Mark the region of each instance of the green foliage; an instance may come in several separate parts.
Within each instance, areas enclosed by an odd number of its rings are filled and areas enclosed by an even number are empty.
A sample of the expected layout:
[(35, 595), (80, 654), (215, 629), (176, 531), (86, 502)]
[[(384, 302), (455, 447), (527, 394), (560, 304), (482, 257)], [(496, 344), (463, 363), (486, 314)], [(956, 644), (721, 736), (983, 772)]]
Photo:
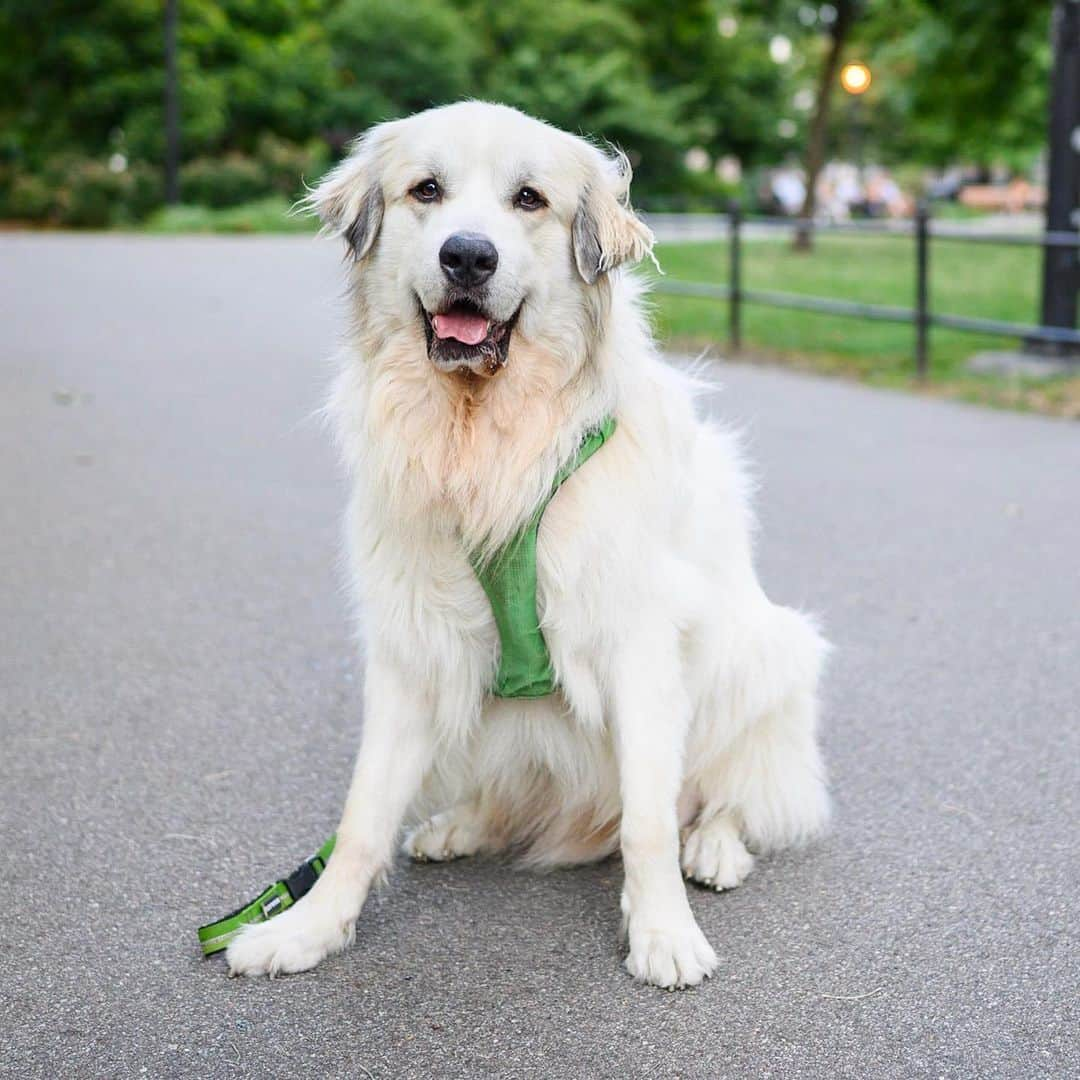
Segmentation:
[(231, 153), (221, 158), (199, 158), (182, 167), (180, 179), (181, 196), (185, 202), (204, 205), (213, 208), (233, 206), (250, 201), (265, 193), (267, 186), (267, 180), (263, 170), (257, 161), (239, 153)]
[(254, 157), (234, 151), (219, 157), (200, 157), (184, 165), (181, 170), (181, 195), (184, 202), (214, 208), (232, 207), (257, 200), (271, 191), (293, 201), (303, 193), (304, 183), (318, 178), (328, 167), (330, 160), (325, 144), (313, 141), (301, 146), (265, 132), (259, 139)]
[(131, 177), (123, 173), (114, 172), (104, 163), (92, 160), (76, 160), (64, 166), (62, 183), (57, 189), (59, 197), (57, 201), (56, 216), (59, 223), (70, 226), (103, 228), (125, 217), (133, 189)]
[(290, 200), (279, 195), (273, 195), (256, 201), (223, 209), (211, 209), (204, 206), (183, 204), (160, 209), (150, 216), (145, 227), (150, 232), (166, 234), (203, 233), (272, 233), (291, 232), (311, 234), (319, 227), (310, 217), (293, 212)]
[(185, 0), (181, 4), (181, 57), (184, 124), (184, 144), (188, 152), (217, 152), (228, 148), (253, 153), (261, 135), (268, 131), (290, 141), (305, 142), (316, 133), (332, 85), (333, 69), (325, 19), (337, 5), (325, 0)]
[(45, 178), (38, 174), (16, 174), (5, 184), (4, 215), (12, 218), (26, 221), (43, 223), (48, 221), (53, 212), (55, 196), (54, 189)]
[(311, 183), (320, 177), (328, 168), (331, 160), (328, 148), (324, 142), (314, 139), (300, 145), (280, 138), (272, 133), (267, 132), (260, 136), (256, 148), (256, 159), (261, 166), (268, 188), (293, 200), (302, 194), (305, 183)]
[[(800, 153), (827, 35), (820, 4), (797, 0), (689, 0), (669, 5), (650, 0), (389, 0), (181, 0), (179, 29), (184, 195), (218, 208), (241, 204), (273, 192), (291, 200), (361, 131), (375, 122), (469, 96), (505, 101), (565, 128), (612, 140), (626, 150), (636, 168), (635, 198), (645, 206), (708, 207), (727, 195), (710, 166), (730, 154), (751, 170)], [(160, 196), (163, 152), (163, 21), (161, 0), (3, 0), (0, 17), (0, 213), (36, 220), (98, 223), (143, 215)], [(1049, 0), (862, 0), (847, 55), (867, 59), (875, 81), (858, 106), (840, 96), (833, 111), (830, 140), (833, 150), (853, 154), (856, 128), (868, 155), (914, 164), (961, 159), (1029, 164), (1045, 138)], [(769, 56), (773, 36), (784, 35), (793, 47), (790, 61)], [(705, 152), (705, 172), (690, 173), (683, 164), (689, 149)], [(70, 176), (56, 174), (59, 155), (83, 161)], [(117, 173), (105, 167), (117, 153), (131, 164)]]
[(866, 33), (878, 43), (883, 70), (898, 96), (885, 111), (902, 122), (892, 151), (943, 164), (961, 157), (981, 163), (1003, 162), (1028, 167), (1045, 141), (1050, 60), (1049, 31), (1051, 0), (908, 0), (877, 11)]
[[(77, 0), (55, 0), (48, 4), (27, 0), (7, 0), (0, 8), (0, 128), (9, 133), (8, 154), (36, 169), (51, 155), (79, 151), (102, 157), (113, 144), (115, 130), (124, 125), (133, 133), (160, 131), (161, 82), (161, 7), (152, 0), (113, 0), (93, 4)], [(151, 142), (151, 150), (156, 152), (161, 142), (156, 136)]]
[(327, 126), (340, 142), (373, 123), (470, 96), (503, 101), (564, 128), (598, 133), (624, 147), (637, 167), (640, 188), (676, 185), (682, 172), (681, 157), (689, 136), (680, 115), (688, 94), (655, 88), (650, 78), (643, 30), (620, 4), (566, 0), (521, 0), (511, 6), (495, 0), (427, 0), (422, 6), (402, 5), (391, 0), (344, 0), (327, 22), (338, 80), (327, 111)]
[(478, 45), (466, 22), (447, 0), (427, 0), (422, 4), (404, 4), (396, 0), (343, 0), (326, 20), (335, 77), (324, 118), (342, 142), (375, 123), (467, 96), (474, 91), (473, 76), (481, 61)]
[[(735, 155), (746, 165), (778, 161), (797, 144), (778, 134), (778, 120), (796, 116), (790, 102), (799, 80), (793, 66), (774, 63), (767, 50), (771, 36), (783, 32), (795, 40), (808, 37), (793, 13), (768, 12), (765, 4), (691, 0), (670, 6), (650, 0), (623, 0), (623, 5), (641, 29), (641, 47), (652, 73), (652, 80), (661, 90), (679, 95), (681, 116), (692, 144), (702, 146), (714, 156)], [(723, 16), (736, 17), (737, 32), (724, 38), (717, 23)]]
[(100, 228), (139, 221), (161, 202), (163, 192), (160, 171), (142, 163), (116, 172), (105, 162), (71, 153), (50, 157), (38, 172), (12, 171), (1, 187), (0, 215), (43, 224)]
[(600, 135), (624, 148), (636, 169), (638, 193), (678, 186), (682, 171), (681, 156), (689, 137), (679, 114), (685, 98), (676, 91), (658, 89), (649, 79), (646, 32), (621, 5), (601, 3), (582, 4), (574, 0), (523, 0), (510, 6), (497, 0), (474, 0), (466, 6), (476, 34), (484, 40), (487, 62), (477, 78), (479, 96), (502, 100), (565, 129)]

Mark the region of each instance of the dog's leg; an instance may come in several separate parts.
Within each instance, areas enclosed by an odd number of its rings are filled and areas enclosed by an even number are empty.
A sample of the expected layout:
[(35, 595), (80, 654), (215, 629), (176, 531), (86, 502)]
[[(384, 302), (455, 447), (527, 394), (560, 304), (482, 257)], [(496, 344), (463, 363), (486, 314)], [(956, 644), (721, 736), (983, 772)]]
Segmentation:
[(750, 637), (731, 698), (743, 711), (713, 720), (720, 731), (731, 729), (738, 733), (717, 752), (715, 735), (706, 737), (692, 752), (692, 783), (704, 806), (688, 837), (682, 863), (688, 875), (718, 888), (736, 885), (751, 865), (742, 844), (758, 855), (807, 842), (823, 831), (829, 817), (829, 800), (817, 734), (817, 683), (825, 645), (812, 624), (797, 612), (775, 606), (756, 639)]
[(622, 906), (630, 944), (626, 967), (638, 979), (667, 989), (695, 985), (712, 973), (717, 963), (715, 954), (693, 918), (680, 869), (677, 801), (682, 782), (682, 751), (691, 706), (681, 682), (675, 630), (667, 634), (650, 635), (629, 647), (624, 646), (615, 674), (615, 729), (622, 801), (621, 844), (625, 875)]
[(812, 688), (800, 688), (741, 733), (706, 776), (710, 803), (730, 807), (739, 823), (741, 835), (753, 851), (762, 854), (805, 843), (821, 834), (829, 818), (829, 802), (823, 764), (816, 737), (817, 703)]
[(393, 665), (373, 658), (369, 663), (365, 687), (365, 719), (362, 742), (337, 836), (336, 847), (324, 872), (309, 893), (290, 909), (270, 921), (248, 927), (229, 947), (226, 956), (231, 974), (270, 975), (307, 970), (351, 941), (356, 921), (373, 881), (382, 874), (390, 860), (398, 830), (408, 806), (420, 786), (431, 759), (433, 745), (430, 704), (410, 680)]

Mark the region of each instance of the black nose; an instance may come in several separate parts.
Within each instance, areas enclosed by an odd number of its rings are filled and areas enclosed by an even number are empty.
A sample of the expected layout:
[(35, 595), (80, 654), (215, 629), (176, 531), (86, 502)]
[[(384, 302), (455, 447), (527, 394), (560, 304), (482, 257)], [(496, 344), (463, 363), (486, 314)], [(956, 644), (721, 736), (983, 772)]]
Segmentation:
[(464, 286), (477, 286), (488, 280), (496, 270), (499, 258), (497, 248), (485, 237), (476, 233), (461, 232), (451, 235), (442, 245), (439, 255), (440, 264), (445, 274), (453, 283)]

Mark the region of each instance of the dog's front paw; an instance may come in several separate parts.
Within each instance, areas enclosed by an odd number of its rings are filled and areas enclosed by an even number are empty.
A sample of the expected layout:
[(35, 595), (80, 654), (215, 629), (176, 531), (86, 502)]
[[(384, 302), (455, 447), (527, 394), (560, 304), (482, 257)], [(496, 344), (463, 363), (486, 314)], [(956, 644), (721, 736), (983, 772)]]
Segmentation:
[(668, 927), (636, 928), (631, 918), (629, 929), (630, 951), (625, 963), (627, 970), (640, 981), (666, 989), (679, 989), (697, 985), (713, 973), (717, 965), (717, 956), (691, 915), (687, 913), (685, 918)]
[(282, 914), (266, 922), (245, 927), (227, 949), (226, 956), (230, 976), (242, 975), (255, 976), (303, 972), (313, 968), (327, 956), (342, 949), (352, 941), (355, 921), (343, 922), (324, 906), (311, 903), (308, 897)]

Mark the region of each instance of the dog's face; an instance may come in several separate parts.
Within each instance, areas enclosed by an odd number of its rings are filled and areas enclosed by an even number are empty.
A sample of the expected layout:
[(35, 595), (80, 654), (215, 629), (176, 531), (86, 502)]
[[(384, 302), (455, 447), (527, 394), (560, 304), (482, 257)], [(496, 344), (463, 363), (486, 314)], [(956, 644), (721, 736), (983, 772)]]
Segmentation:
[(361, 139), (353, 153), (326, 178), (309, 199), (331, 229), (346, 238), (365, 290), (365, 312), (389, 333), (421, 328), (431, 363), (441, 371), (493, 376), (510, 360), (515, 339), (542, 336), (585, 317), (589, 291), (602, 287), (602, 275), (623, 261), (640, 259), (651, 250), (652, 235), (628, 208), (629, 167), (623, 157), (608, 157), (590, 144), (505, 107), (468, 101), (378, 126)]

